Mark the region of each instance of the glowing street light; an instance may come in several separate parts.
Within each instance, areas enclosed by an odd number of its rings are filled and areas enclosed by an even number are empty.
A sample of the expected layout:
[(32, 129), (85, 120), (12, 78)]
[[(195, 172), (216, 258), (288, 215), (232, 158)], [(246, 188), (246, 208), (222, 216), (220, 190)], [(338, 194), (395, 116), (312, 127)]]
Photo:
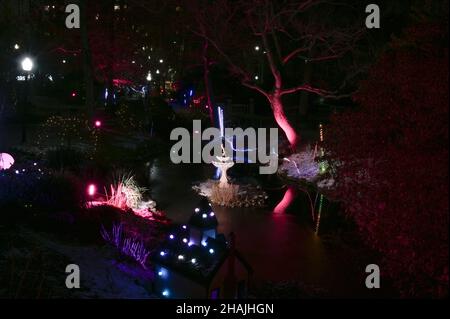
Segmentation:
[(254, 50), (255, 48), (255, 51), (259, 51), (260, 49), (260, 47), (259, 46), (255, 46)]
[(21, 65), (23, 70), (27, 72), (30, 72), (33, 68), (33, 61), (28, 57), (26, 57), (22, 60)]
[(14, 46), (15, 51), (16, 50), (19, 50), (20, 48), (19, 44), (16, 43)]
[(159, 63), (163, 63), (164, 62), (162, 58), (161, 60), (160, 58)]
[(151, 80), (152, 82), (152, 76), (150, 72), (149, 72), (146, 78), (146, 80), (150, 82)]

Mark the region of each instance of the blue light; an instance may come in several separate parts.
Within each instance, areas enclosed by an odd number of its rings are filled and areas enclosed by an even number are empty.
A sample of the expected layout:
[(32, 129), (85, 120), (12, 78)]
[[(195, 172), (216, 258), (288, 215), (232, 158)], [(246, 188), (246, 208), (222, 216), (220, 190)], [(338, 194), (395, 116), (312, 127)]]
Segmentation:
[(192, 97), (193, 96), (193, 92), (192, 88), (189, 92), (189, 96)]
[(169, 238), (172, 239), (174, 239), (174, 235), (172, 234), (170, 234)]
[(167, 254), (163, 251), (161, 251), (160, 254), (161, 256), (165, 256)]
[(210, 248), (212, 249), (209, 249), (209, 253), (212, 254), (214, 253), (214, 249)]
[(201, 242), (202, 246), (206, 247), (207, 245), (206, 241), (203, 241)]
[(162, 294), (164, 297), (168, 297), (169, 296), (169, 292), (166, 288), (162, 293)]

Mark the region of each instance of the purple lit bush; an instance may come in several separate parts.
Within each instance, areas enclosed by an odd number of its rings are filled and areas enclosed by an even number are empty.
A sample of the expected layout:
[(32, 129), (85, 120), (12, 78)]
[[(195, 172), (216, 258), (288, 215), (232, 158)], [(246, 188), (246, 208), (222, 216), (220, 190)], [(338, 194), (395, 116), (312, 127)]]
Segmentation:
[(117, 248), (120, 252), (138, 262), (142, 267), (146, 268), (146, 262), (148, 257), (150, 253), (145, 247), (143, 242), (137, 238), (129, 237), (125, 237), (123, 234), (123, 223), (113, 224), (112, 228), (109, 233), (102, 224), (100, 232), (104, 240), (108, 242)]

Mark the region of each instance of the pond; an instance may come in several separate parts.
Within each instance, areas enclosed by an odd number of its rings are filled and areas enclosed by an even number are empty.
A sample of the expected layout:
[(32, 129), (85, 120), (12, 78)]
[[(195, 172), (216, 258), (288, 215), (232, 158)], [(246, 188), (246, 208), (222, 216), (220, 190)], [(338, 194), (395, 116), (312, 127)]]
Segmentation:
[[(371, 253), (361, 254), (361, 243), (357, 241), (355, 245), (343, 244), (336, 235), (348, 230), (348, 222), (339, 214), (339, 206), (323, 199), (321, 213), (319, 219), (317, 212), (320, 205), (320, 197), (311, 196), (316, 208), (316, 214), (312, 217), (309, 199), (305, 194), (292, 188), (279, 187), (266, 190), (269, 196), (267, 208), (228, 208), (214, 205), (214, 210), (219, 221), (218, 232), (227, 235), (231, 232), (235, 232), (237, 247), (252, 266), (254, 270), (253, 278), (254, 282), (295, 280), (325, 289), (333, 296), (342, 297), (379, 297), (386, 293), (386, 289), (370, 290), (365, 287), (365, 265), (378, 262)], [(163, 158), (159, 158), (148, 164), (151, 196), (175, 223), (186, 223), (199, 201), (199, 197), (191, 188), (193, 183), (210, 178), (214, 175), (214, 168), (208, 165), (194, 164), (175, 165)]]

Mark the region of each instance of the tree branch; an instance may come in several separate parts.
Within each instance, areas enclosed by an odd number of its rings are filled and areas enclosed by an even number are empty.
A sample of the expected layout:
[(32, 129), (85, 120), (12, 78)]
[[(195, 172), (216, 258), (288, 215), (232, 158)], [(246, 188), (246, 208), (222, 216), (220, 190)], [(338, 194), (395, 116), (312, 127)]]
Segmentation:
[(321, 96), (325, 98), (338, 99), (351, 97), (353, 93), (346, 94), (342, 94), (338, 95), (337, 92), (334, 92), (321, 89), (313, 87), (308, 84), (304, 84), (299, 86), (288, 89), (283, 90), (281, 91), (281, 95), (292, 94), (299, 91), (303, 91), (313, 93)]

